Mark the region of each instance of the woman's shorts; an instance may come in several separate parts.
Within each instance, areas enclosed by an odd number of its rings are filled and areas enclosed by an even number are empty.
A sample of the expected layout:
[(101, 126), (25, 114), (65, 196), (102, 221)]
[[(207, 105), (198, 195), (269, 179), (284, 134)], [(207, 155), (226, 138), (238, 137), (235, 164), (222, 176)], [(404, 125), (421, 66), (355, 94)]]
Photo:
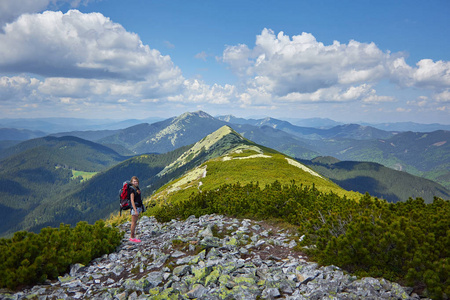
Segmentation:
[[(142, 206), (140, 207), (136, 207), (136, 209), (138, 213), (139, 214), (145, 211), (144, 207)], [(135, 212), (133, 208), (130, 209), (130, 213), (131, 215), (135, 214)]]

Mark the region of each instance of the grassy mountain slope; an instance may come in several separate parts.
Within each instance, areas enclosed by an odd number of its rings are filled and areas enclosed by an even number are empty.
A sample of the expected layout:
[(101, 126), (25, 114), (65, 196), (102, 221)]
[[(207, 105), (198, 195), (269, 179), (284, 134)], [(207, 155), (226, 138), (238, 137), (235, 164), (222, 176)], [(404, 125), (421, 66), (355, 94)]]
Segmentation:
[(426, 203), (431, 203), (435, 196), (444, 199), (450, 199), (450, 191), (438, 183), (412, 175), (408, 173), (394, 170), (383, 166), (377, 163), (349, 161), (341, 161), (327, 157), (320, 157), (311, 161), (301, 160), (301, 162), (332, 180), (340, 186), (348, 190), (354, 190), (363, 193), (367, 192), (371, 195), (376, 197), (385, 199), (390, 202), (405, 201), (410, 198), (420, 198), (424, 199)]
[[(339, 125), (327, 129), (311, 128), (295, 126), (287, 122), (269, 118), (257, 120), (248, 120), (235, 118), (231, 116), (225, 116), (221, 119), (237, 124), (232, 126), (243, 135), (259, 144), (267, 146), (289, 155), (303, 159), (311, 159), (315, 156), (333, 156), (341, 160), (352, 161), (361, 161), (375, 162), (391, 168), (435, 181), (450, 190), (450, 131), (441, 130), (427, 133), (385, 131), (369, 126), (363, 126), (355, 124)], [(270, 138), (266, 136), (262, 138), (257, 134), (258, 130), (252, 129), (248, 130), (249, 134), (238, 128), (247, 126), (241, 124), (251, 124), (263, 130), (267, 125), (280, 131), (273, 133)]]
[[(289, 183), (293, 180), (298, 184), (315, 185), (318, 190), (329, 192), (331, 191), (339, 195), (346, 195), (351, 198), (358, 198), (361, 194), (347, 191), (303, 165), (281, 153), (272, 149), (261, 146), (245, 139), (229, 127), (225, 126), (208, 136), (180, 157), (174, 164), (182, 164), (185, 158), (196, 157), (201, 153), (206, 160), (196, 168), (191, 170), (178, 179), (171, 182), (164, 186), (152, 196), (151, 201), (158, 203), (170, 201), (180, 201), (187, 198), (191, 193), (206, 190), (213, 190), (224, 184), (239, 182), (243, 184), (257, 182), (262, 186), (269, 184), (277, 180), (282, 183)], [(170, 170), (171, 166), (166, 169)]]

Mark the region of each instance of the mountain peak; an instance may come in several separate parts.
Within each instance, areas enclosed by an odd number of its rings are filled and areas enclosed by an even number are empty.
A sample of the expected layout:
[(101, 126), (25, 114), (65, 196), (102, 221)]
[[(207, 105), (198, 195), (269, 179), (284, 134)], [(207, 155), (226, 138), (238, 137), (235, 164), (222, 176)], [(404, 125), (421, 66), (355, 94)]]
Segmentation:
[(184, 120), (192, 117), (207, 118), (213, 118), (212, 116), (207, 113), (203, 111), (199, 110), (200, 111), (192, 112), (188, 112), (184, 113), (177, 118), (175, 119), (180, 120)]
[(206, 152), (211, 152), (213, 148), (226, 138), (226, 146), (221, 147), (221, 155), (223, 152), (232, 148), (238, 143), (245, 141), (245, 139), (226, 124), (220, 128), (199, 141), (192, 147), (187, 151), (182, 154), (179, 158), (169, 165), (164, 168), (159, 174), (159, 176), (162, 176), (193, 161), (202, 154)]

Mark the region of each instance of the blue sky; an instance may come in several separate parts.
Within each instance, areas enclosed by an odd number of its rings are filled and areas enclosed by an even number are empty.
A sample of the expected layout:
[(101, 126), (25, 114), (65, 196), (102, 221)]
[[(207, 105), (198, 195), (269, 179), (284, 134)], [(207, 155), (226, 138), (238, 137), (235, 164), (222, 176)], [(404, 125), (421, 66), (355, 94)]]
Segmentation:
[(232, 114), (239, 117), (310, 118), (314, 117), (329, 118), (343, 122), (394, 122), (407, 121), (450, 124), (450, 1), (333, 1), (249, 1), (57, 0), (1, 0), (0, 7), (0, 106), (5, 118), (36, 117), (129, 118), (170, 117), (189, 111), (202, 110), (212, 115)]

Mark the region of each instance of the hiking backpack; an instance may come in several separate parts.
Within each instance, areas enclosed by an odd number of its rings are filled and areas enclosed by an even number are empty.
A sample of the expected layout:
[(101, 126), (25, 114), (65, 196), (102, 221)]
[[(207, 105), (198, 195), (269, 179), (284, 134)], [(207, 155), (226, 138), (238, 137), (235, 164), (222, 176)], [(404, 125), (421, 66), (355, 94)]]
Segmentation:
[(122, 211), (123, 210), (127, 210), (131, 208), (132, 207), (130, 198), (130, 194), (132, 193), (131, 189), (134, 189), (131, 184), (130, 181), (125, 181), (123, 184), (122, 188), (119, 191), (120, 211), (120, 216)]

